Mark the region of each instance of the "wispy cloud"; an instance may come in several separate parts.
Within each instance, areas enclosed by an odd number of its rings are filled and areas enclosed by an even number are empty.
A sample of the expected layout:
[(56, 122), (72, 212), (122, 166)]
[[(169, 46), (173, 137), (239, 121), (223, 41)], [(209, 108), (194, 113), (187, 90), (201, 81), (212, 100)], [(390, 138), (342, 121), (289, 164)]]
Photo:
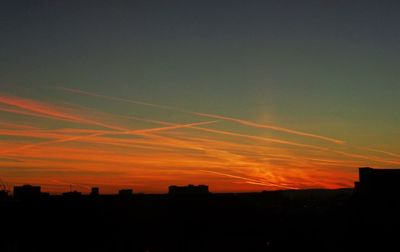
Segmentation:
[(206, 170), (198, 170), (202, 172), (210, 173), (222, 176), (243, 180), (248, 183), (253, 184), (271, 187), (289, 189), (299, 189), (295, 187), (286, 186), (279, 184), (268, 182), (264, 180), (255, 179), (248, 177), (237, 175), (230, 174), (221, 172)]
[(269, 142), (278, 144), (289, 145), (306, 148), (319, 149), (323, 149), (325, 148), (315, 146), (313, 145), (302, 144), (290, 141), (282, 140), (274, 138), (270, 138), (257, 136), (244, 134), (220, 130), (206, 128), (200, 127), (193, 127), (196, 129), (213, 133), (238, 137), (261, 141)]
[(40, 102), (33, 100), (19, 97), (0, 94), (0, 104), (9, 105), (11, 108), (4, 107), (0, 107), (0, 110), (6, 112), (34, 116), (43, 117), (58, 120), (74, 122), (84, 124), (94, 125), (117, 130), (126, 130), (126, 129), (113, 125), (107, 124), (86, 118), (81, 116), (68, 113), (56, 108), (54, 104), (51, 105)]
[(337, 144), (343, 144), (344, 141), (328, 137), (310, 133), (303, 132), (274, 125), (267, 125), (236, 118), (219, 115), (211, 114), (207, 113), (195, 112), (188, 110), (176, 108), (171, 106), (167, 106), (144, 102), (110, 96), (108, 96), (82, 90), (59, 87), (58, 89), (63, 91), (96, 97), (109, 100), (130, 103), (140, 105), (148, 106), (163, 109), (173, 110), (179, 112), (188, 113), (199, 116), (211, 118), (233, 122), (252, 127), (267, 129), (300, 136), (313, 138), (326, 141)]
[[(8, 181), (23, 183), (24, 177), (28, 183), (47, 183), (48, 187), (58, 191), (57, 183), (96, 184), (113, 188), (134, 182), (139, 186), (138, 190), (155, 190), (170, 183), (203, 182), (221, 190), (235, 190), (286, 189), (320, 187), (336, 188), (340, 186), (352, 186), (352, 180), (348, 177), (356, 174), (354, 168), (365, 164), (390, 165), (398, 165), (397, 156), (375, 150), (362, 150), (339, 140), (302, 132), (273, 125), (266, 125), (240, 119), (217, 115), (183, 110), (176, 108), (89, 93), (85, 91), (61, 88), (61, 90), (75, 94), (88, 95), (104, 99), (168, 110), (168, 113), (188, 113), (203, 121), (175, 122), (160, 120), (154, 117), (159, 113), (149, 114), (150, 118), (109, 113), (77, 104), (67, 104), (46, 102), (2, 94), (0, 101), (0, 111), (13, 114), (2, 118), (0, 125), (0, 136), (4, 139), (0, 143), (0, 169), (7, 169)], [(286, 138), (268, 137), (256, 134), (252, 128), (259, 128), (287, 133)], [(240, 129), (240, 133), (232, 130), (230, 123), (217, 124), (224, 121), (252, 127)], [(311, 144), (299, 142), (298, 137), (293, 136), (322, 140)], [(59, 121), (50, 128), (48, 119)], [(67, 181), (63, 175), (69, 171), (70, 171)], [(95, 173), (99, 176), (90, 176)]]
[(4, 122), (0, 121), (0, 129), (18, 129), (29, 130), (38, 129), (38, 128), (33, 126), (27, 125), (16, 124), (14, 123)]
[(57, 89), (59, 90), (66, 91), (72, 93), (96, 97), (104, 99), (116, 101), (129, 103), (139, 105), (149, 106), (151, 107), (163, 109), (167, 109), (176, 110), (176, 108), (168, 106), (160, 105), (157, 104), (140, 101), (136, 101), (128, 99), (121, 98), (103, 95), (78, 89), (74, 89), (62, 87), (58, 87)]
[[(97, 136), (106, 135), (104, 134), (111, 135), (144, 135), (148, 133), (152, 133), (156, 132), (186, 128), (213, 123), (217, 121), (212, 121), (210, 122), (202, 122), (186, 124), (176, 125), (164, 127), (129, 130), (118, 132), (106, 132), (102, 131), (86, 135), (73, 136), (54, 140), (32, 144), (22, 146), (18, 148), (1, 151), (0, 154), (3, 154), (12, 152), (19, 151), (44, 145), (54, 144), (59, 143), (63, 143), (80, 140)], [(42, 134), (31, 134), (27, 136), (42, 136)], [(43, 135), (49, 137), (48, 133)], [(2, 132), (5, 134), (5, 131)], [(24, 134), (19, 134), (22, 135)]]
[(367, 151), (379, 153), (383, 154), (397, 158), (400, 158), (400, 154), (395, 153), (387, 151), (377, 149), (373, 148), (360, 147), (356, 147), (356, 148)]
[(314, 134), (299, 131), (281, 127), (273, 125), (267, 125), (240, 119), (224, 116), (212, 114), (193, 112), (195, 114), (200, 116), (212, 118), (222, 120), (233, 122), (252, 127), (259, 128), (268, 129), (281, 132), (307, 137), (318, 139), (330, 142), (337, 144), (341, 144), (346, 143), (342, 140), (340, 140), (332, 138)]

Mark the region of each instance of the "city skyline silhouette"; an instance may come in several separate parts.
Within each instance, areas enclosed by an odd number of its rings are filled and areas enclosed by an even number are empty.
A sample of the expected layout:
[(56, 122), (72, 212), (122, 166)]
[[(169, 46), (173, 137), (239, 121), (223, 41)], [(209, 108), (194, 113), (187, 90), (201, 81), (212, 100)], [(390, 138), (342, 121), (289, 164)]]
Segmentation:
[(399, 251), (400, 217), (400, 84), (400, 28), (400, 2), (393, 0), (137, 0), (39, 0), (2, 0), (0, 8), (0, 252), (92, 251), (99, 252), (167, 252), (370, 251)]
[(265, 191), (254, 193), (210, 193), (206, 185), (169, 186), (169, 194), (149, 194), (135, 193), (130, 189), (121, 189), (118, 194), (111, 195), (101, 194), (101, 188), (95, 187), (86, 195), (76, 191), (67, 192), (60, 195), (52, 195), (42, 192), (39, 186), (15, 186), (12, 197), (0, 194), (0, 211), (3, 227), (0, 231), (0, 250), (5, 251), (55, 251), (86, 250), (109, 251), (286, 251), (307, 249), (309, 251), (329, 251), (361, 249), (378, 249), (382, 250), (398, 248), (396, 231), (400, 220), (398, 213), (400, 202), (399, 177), (392, 174), (399, 174), (400, 169), (377, 169), (364, 167), (359, 169), (359, 177), (354, 189), (318, 189)]
[(330, 189), (352, 187), (361, 166), (396, 168), (400, 166), (400, 146), (398, 140), (399, 74), (395, 67), (398, 63), (398, 3), (391, 1), (377, 3), (373, 1), (325, 2), (317, 0), (275, 2), (211, 1), (192, 3), (180, 1), (104, 1), (93, 2), (45, 1), (38, 3), (24, 0), (18, 3), (10, 1), (1, 2), (0, 51), (0, 176), (7, 185), (37, 184), (48, 192), (60, 194), (69, 188), (86, 193), (94, 186), (100, 186), (103, 192), (114, 193), (121, 188), (131, 188), (144, 193), (164, 193), (169, 185), (207, 184), (216, 192), (246, 192), (268, 190), (323, 188)]

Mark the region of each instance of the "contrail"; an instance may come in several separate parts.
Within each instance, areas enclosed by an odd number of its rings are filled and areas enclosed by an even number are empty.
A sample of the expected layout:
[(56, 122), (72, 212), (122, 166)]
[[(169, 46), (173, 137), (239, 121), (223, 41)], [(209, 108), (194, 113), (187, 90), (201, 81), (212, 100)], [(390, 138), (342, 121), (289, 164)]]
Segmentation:
[(243, 134), (230, 132), (226, 131), (212, 129), (200, 127), (193, 127), (193, 129), (198, 129), (204, 131), (213, 133), (226, 135), (245, 138), (256, 140), (270, 142), (280, 144), (290, 145), (300, 147), (315, 149), (322, 150), (326, 150), (326, 148), (314, 146), (312, 145), (302, 144), (294, 142), (287, 141), (273, 138), (269, 138), (256, 136)]
[(105, 99), (110, 100), (124, 102), (141, 105), (153, 107), (163, 109), (172, 110), (199, 116), (217, 119), (233, 122), (248, 126), (259, 128), (263, 128), (286, 133), (322, 140), (337, 144), (344, 144), (344, 141), (324, 136), (294, 130), (272, 125), (261, 124), (254, 122), (249, 121), (235, 118), (212, 114), (196, 112), (187, 110), (185, 110), (170, 106), (159, 105), (157, 104), (138, 101), (110, 96), (103, 95), (95, 93), (84, 91), (79, 89), (75, 89), (60, 87), (56, 88), (56, 89), (73, 93), (91, 96)]
[(144, 129), (132, 130), (117, 132), (100, 132), (82, 136), (76, 136), (48, 141), (35, 144), (26, 145), (12, 150), (7, 150), (0, 153), (3, 154), (22, 150), (34, 147), (51, 144), (58, 143), (62, 143), (80, 140), (82, 139), (94, 137), (104, 135), (121, 135), (126, 134), (139, 135), (143, 135), (149, 133), (164, 131), (183, 128), (189, 128), (197, 126), (214, 123), (217, 121), (206, 121), (208, 122), (203, 122), (184, 124), (169, 126), (165, 127), (151, 128)]
[[(7, 104), (18, 108), (20, 109), (6, 108), (0, 106), (0, 110), (7, 112), (41, 117), (62, 120), (72, 121), (89, 124), (100, 126), (118, 131), (111, 134), (129, 134), (129, 130), (125, 128), (115, 126), (83, 118), (56, 110), (45, 105), (28, 99), (25, 99), (0, 95), (0, 103)], [(297, 143), (278, 139), (255, 136), (236, 133), (213, 129), (198, 127), (203, 124), (190, 124), (189, 128), (203, 131), (232, 136), (275, 143), (322, 150), (328, 150), (328, 149), (311, 145)], [(21, 150), (47, 143), (59, 143), (63, 141), (69, 142), (84, 138), (84, 136), (73, 136), (63, 140), (59, 139), (33, 145), (22, 146), (15, 150)], [(350, 154), (342, 152), (335, 152), (343, 155), (380, 162), (395, 164), (399, 164), (399, 161), (390, 161), (378, 159), (374, 159), (370, 157), (359, 155)], [(249, 122), (243, 120), (220, 116), (194, 112), (190, 112), (184, 111), (187, 113), (198, 114), (216, 119), (227, 120), (232, 120), (246, 124)], [(153, 120), (147, 120), (145, 121), (171, 126), (166, 128), (166, 130), (170, 129), (181, 128), (180, 126), (173, 126), (176, 124)], [(143, 129), (142, 134), (156, 132), (159, 130), (151, 129)], [(101, 134), (97, 133), (85, 136), (88, 138), (106, 134), (101, 132)], [(170, 107), (160, 106), (151, 104), (159, 108), (170, 109), (175, 109)], [(397, 157), (396, 154), (380, 151), (379, 152)], [(99, 96), (106, 99), (108, 99), (107, 96)], [(7, 153), (13, 150), (9, 150), (1, 153)], [(125, 99), (121, 99), (121, 101), (129, 101)], [(139, 120), (143, 120), (143, 118), (135, 118)], [(149, 105), (149, 103), (140, 103), (143, 104)], [(86, 92), (84, 93), (90, 95), (90, 93)]]
[(372, 161), (382, 163), (392, 164), (399, 165), (400, 163), (400, 161), (398, 161), (384, 160), (379, 158), (368, 156), (357, 154), (344, 152), (342, 151), (336, 151), (332, 150), (332, 152), (340, 154), (346, 156), (354, 158), (357, 158)]
[(103, 95), (85, 91), (79, 89), (75, 89), (60, 87), (55, 88), (57, 89), (69, 92), (74, 93), (91, 96), (105, 99), (123, 102), (140, 105), (148, 106), (157, 108), (166, 109), (176, 110), (177, 109), (169, 106), (160, 105), (146, 102), (139, 101), (135, 101), (127, 99), (109, 96)]
[(331, 142), (338, 144), (343, 144), (344, 142), (345, 141), (335, 139), (328, 137), (303, 132), (289, 129), (276, 126), (270, 125), (261, 124), (245, 120), (229, 117), (211, 114), (192, 112), (195, 114), (200, 116), (212, 118), (217, 119), (234, 122), (244, 125), (259, 128), (271, 129), (272, 130), (288, 133), (301, 136), (309, 137), (323, 140)]
[[(212, 133), (222, 135), (232, 136), (236, 137), (245, 138), (253, 140), (257, 140), (261, 141), (270, 142), (278, 144), (290, 145), (300, 147), (315, 149), (322, 150), (326, 150), (326, 148), (324, 148), (312, 145), (298, 143), (274, 138), (270, 138), (257, 136), (243, 134), (220, 130), (200, 127), (198, 126), (194, 126), (190, 128), (193, 129), (200, 131)], [(172, 126), (176, 124), (168, 122), (156, 120), (148, 119), (140, 117), (130, 116), (118, 116), (118, 117), (136, 120), (147, 122), (149, 122), (162, 125), (168, 125)]]
[(254, 179), (246, 177), (235, 175), (219, 172), (207, 170), (197, 170), (197, 171), (214, 174), (222, 176), (234, 178), (246, 181), (247, 182), (254, 183), (260, 185), (267, 186), (272, 187), (270, 186), (276, 187), (288, 189), (298, 189), (298, 188), (280, 185), (274, 183), (268, 182), (264, 182), (257, 179)]
[(15, 108), (0, 107), (0, 111), (17, 114), (33, 116), (37, 117), (50, 118), (48, 119), (67, 121), (84, 124), (94, 125), (116, 130), (126, 130), (117, 126), (105, 124), (97, 121), (88, 119), (75, 115), (64, 112), (56, 109), (52, 106), (32, 100), (28, 99), (0, 94), (0, 104), (4, 104)]
[(118, 133), (112, 133), (115, 134), (140, 134), (156, 132), (169, 130), (185, 128), (192, 128), (198, 126), (210, 124), (218, 122), (216, 121), (208, 121), (206, 122), (201, 122), (185, 124), (177, 124), (175, 125), (158, 128), (154, 128), (144, 129), (134, 130)]
[[(69, 92), (81, 94), (111, 100), (143, 105), (148, 106), (187, 113), (195, 115), (200, 116), (234, 122), (242, 124), (259, 128), (266, 128), (271, 129), (282, 132), (303, 136), (314, 138), (327, 141), (338, 144), (344, 144), (344, 141), (322, 136), (298, 131), (280, 127), (276, 126), (260, 124), (240, 119), (217, 115), (197, 112), (190, 111), (177, 108), (170, 106), (164, 106), (156, 104), (137, 101), (109, 96), (101, 95), (77, 89), (73, 89), (65, 88), (60, 87), (59, 90), (63, 90)], [(278, 139), (261, 137), (230, 132), (225, 131), (206, 128), (198, 127), (194, 126), (193, 129), (210, 132), (214, 133), (246, 138), (256, 140), (266, 141), (276, 143), (308, 148), (315, 149), (332, 152), (346, 156), (353, 157), (373, 161), (394, 164), (398, 164), (398, 161), (391, 161), (383, 160), (355, 154), (351, 154), (341, 151), (334, 151), (327, 148), (287, 141)], [(168, 123), (164, 123), (162, 124), (168, 125)], [(158, 121), (152, 121), (156, 123)]]
[(30, 130), (39, 129), (37, 128), (32, 126), (24, 125), (20, 125), (12, 123), (4, 122), (0, 121), (0, 127), (8, 129), (19, 129)]
[[(197, 130), (216, 134), (225, 135), (244, 138), (269, 142), (273, 142), (273, 143), (289, 145), (300, 147), (310, 148), (313, 149), (326, 150), (326, 148), (319, 147), (311, 145), (297, 143), (295, 142), (287, 141), (274, 138), (261, 137), (257, 136), (243, 134), (220, 130), (207, 128), (199, 127), (199, 125), (191, 127), (191, 129)], [(163, 125), (176, 125), (174, 124), (169, 122), (147, 119), (139, 117), (123, 116), (124, 118), (128, 118), (136, 120), (144, 121)]]
[(375, 152), (387, 155), (398, 158), (400, 158), (400, 154), (398, 154), (391, 152), (381, 150), (377, 149), (375, 149), (364, 147), (355, 147), (361, 150), (363, 150)]

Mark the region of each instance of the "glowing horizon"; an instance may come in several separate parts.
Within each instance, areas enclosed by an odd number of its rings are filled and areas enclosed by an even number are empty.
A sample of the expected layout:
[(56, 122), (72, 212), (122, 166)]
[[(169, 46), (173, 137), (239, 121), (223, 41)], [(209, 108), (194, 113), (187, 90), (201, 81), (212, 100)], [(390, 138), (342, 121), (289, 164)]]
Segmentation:
[(331, 188), (352, 187), (357, 177), (357, 168), (366, 166), (394, 168), (400, 166), (400, 118), (397, 111), (400, 106), (400, 73), (396, 66), (400, 65), (399, 28), (400, 18), (398, 5), (372, 1), (286, 1), (141, 1), (46, 1), (34, 2), (23, 0), (3, 2), (0, 9), (2, 20), (0, 27), (0, 177), (9, 187), (26, 183), (42, 185), (44, 190), (56, 193), (73, 189), (86, 192), (93, 186), (99, 186), (103, 192), (114, 193), (121, 188), (132, 188), (137, 192), (166, 192), (169, 185), (208, 184), (213, 192), (232, 192), (306, 188)]
[[(281, 189), (326, 188), (352, 187), (356, 176), (356, 168), (367, 165), (380, 166), (400, 165), (400, 161), (392, 158), (390, 154), (380, 150), (371, 150), (352, 147), (343, 141), (273, 125), (262, 127), (263, 132), (257, 135), (252, 132), (253, 128), (259, 129), (262, 124), (245, 120), (200, 112), (192, 113), (197, 119), (191, 122), (168, 122), (153, 118), (130, 117), (122, 114), (109, 114), (92, 108), (84, 110), (77, 104), (64, 107), (56, 102), (46, 103), (23, 97), (1, 94), (0, 99), (0, 109), (2, 114), (11, 118), (0, 122), (0, 135), (8, 139), (2, 141), (0, 152), (0, 167), (7, 172), (2, 176), (8, 185), (24, 184), (28, 183), (42, 185), (44, 190), (56, 193), (68, 191), (71, 184), (76, 190), (87, 191), (92, 186), (98, 186), (108, 193), (116, 192), (120, 188), (128, 187), (140, 192), (166, 192), (168, 184), (208, 184), (213, 192), (274, 190)], [(149, 103), (138, 103), (132, 100), (106, 96), (87, 92), (81, 94), (94, 96), (107, 102), (129, 103), (133, 106), (151, 106), (155, 109), (165, 109), (165, 106)], [(285, 137), (278, 138), (264, 137), (265, 133), (277, 130), (283, 132)], [(149, 126), (133, 128), (122, 122), (141, 122)], [(244, 132), (238, 132), (230, 129), (231, 124), (245, 125)], [(53, 128), (48, 127), (49, 121), (61, 122), (60, 126)], [(168, 113), (186, 113), (177, 109), (171, 110), (168, 106)], [(301, 141), (289, 139), (294, 136), (301, 137)], [(18, 120), (24, 120), (24, 125), (18, 124)], [(217, 119), (213, 121), (204, 121), (204, 119)], [(381, 154), (372, 157), (370, 153)], [(35, 124), (29, 124), (34, 118)]]

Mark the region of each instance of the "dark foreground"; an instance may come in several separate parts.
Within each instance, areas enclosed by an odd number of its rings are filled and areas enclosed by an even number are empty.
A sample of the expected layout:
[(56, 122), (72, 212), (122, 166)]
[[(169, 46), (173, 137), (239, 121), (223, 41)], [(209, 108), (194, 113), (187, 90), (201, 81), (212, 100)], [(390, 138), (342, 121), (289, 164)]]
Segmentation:
[(38, 200), (26, 201), (6, 200), (0, 201), (1, 222), (0, 227), (0, 251), (182, 251), (340, 251), (374, 249), (378, 251), (399, 251), (400, 220), (399, 201), (395, 199), (362, 199), (354, 198), (350, 189), (332, 191), (326, 190), (272, 192), (248, 194), (214, 194), (202, 196), (136, 195), (128, 197), (108, 196), (67, 198), (54, 196)]

